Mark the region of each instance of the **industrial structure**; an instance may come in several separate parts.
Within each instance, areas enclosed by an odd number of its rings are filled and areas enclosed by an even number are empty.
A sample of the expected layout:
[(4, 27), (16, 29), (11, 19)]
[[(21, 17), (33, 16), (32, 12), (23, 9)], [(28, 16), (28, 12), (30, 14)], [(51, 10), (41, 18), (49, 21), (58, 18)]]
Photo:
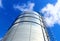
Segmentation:
[(13, 25), (9, 30), (5, 36), (4, 35), (3, 41), (49, 41), (49, 39), (48, 34), (44, 25), (43, 22), (42, 18), (40, 14), (34, 11), (26, 11), (22, 12), (22, 13), (17, 19)]

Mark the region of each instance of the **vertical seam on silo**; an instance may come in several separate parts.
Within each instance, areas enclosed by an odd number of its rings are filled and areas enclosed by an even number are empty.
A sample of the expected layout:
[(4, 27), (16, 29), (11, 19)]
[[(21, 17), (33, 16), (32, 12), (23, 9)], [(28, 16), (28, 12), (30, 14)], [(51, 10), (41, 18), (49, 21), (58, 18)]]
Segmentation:
[(32, 27), (30, 22), (30, 30), (29, 41), (31, 41), (31, 29)]
[[(15, 30), (14, 34), (11, 40), (12, 41), (16, 32), (18, 28), (18, 26)], [(18, 25), (19, 25), (19, 24), (18, 23)]]

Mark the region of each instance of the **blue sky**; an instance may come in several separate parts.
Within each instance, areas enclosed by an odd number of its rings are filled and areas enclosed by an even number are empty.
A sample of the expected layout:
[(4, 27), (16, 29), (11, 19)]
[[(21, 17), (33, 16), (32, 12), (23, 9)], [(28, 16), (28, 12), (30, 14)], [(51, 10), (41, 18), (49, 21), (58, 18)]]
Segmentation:
[[(30, 3), (34, 3), (34, 6), (32, 5), (32, 8), (31, 9), (37, 12), (41, 12), (41, 13), (44, 13), (42, 14), (44, 18), (45, 23), (46, 22), (46, 27), (47, 27), (48, 32), (51, 38), (51, 41), (55, 41), (53, 40), (54, 38), (55, 40), (60, 41), (59, 37), (60, 37), (60, 32), (59, 31), (60, 30), (60, 21), (59, 20), (60, 20), (60, 17), (59, 16), (60, 16), (60, 12), (59, 11), (60, 11), (60, 6), (59, 5), (60, 4), (60, 1), (59, 0), (24, 0), (22, 1), (22, 0), (0, 0), (0, 38), (2, 38), (8, 30), (10, 27), (10, 26), (12, 26), (12, 24), (15, 20), (20, 14), (22, 12), (21, 9), (19, 8), (18, 7), (25, 6), (25, 8), (27, 8), (27, 6), (29, 6), (29, 1)], [(49, 8), (51, 8), (49, 9)], [(25, 5), (24, 5), (25, 4)], [(15, 7), (14, 6), (15, 6)], [(30, 6), (31, 7), (31, 6)], [(17, 8), (16, 7), (17, 7)], [(28, 8), (29, 8), (29, 7)], [(57, 14), (58, 13), (58, 14)]]

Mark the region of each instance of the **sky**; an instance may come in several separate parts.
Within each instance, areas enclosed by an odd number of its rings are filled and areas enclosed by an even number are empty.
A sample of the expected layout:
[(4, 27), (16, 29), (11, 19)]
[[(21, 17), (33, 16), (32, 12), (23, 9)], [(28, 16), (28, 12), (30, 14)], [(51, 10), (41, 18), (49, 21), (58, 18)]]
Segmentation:
[(8, 30), (12, 25), (15, 21), (17, 17), (21, 14), (22, 11), (26, 11), (30, 10), (38, 12), (40, 12), (44, 19), (44, 22), (46, 26), (48, 33), (50, 37), (51, 41), (60, 41), (60, 37), (59, 39), (60, 35), (60, 31), (59, 33), (60, 27), (60, 7), (59, 3), (60, 5), (60, 0), (22, 0), (24, 1), (20, 0), (0, 0), (0, 40), (1, 40)]

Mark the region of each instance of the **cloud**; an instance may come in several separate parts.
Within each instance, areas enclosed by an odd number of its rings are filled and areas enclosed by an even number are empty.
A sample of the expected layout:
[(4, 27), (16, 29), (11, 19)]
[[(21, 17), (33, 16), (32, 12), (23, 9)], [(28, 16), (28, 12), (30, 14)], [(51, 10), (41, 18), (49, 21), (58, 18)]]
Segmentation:
[(41, 11), (44, 15), (44, 20), (46, 24), (46, 26), (53, 27), (54, 25), (55, 24), (56, 24), (60, 25), (60, 0), (58, 0), (55, 5), (48, 3), (45, 7), (41, 9)]
[(4, 7), (2, 5), (2, 0), (0, 0), (0, 7)]
[(31, 2), (29, 2), (26, 4), (21, 5), (23, 6), (17, 5), (12, 6), (16, 9), (21, 10), (19, 11), (24, 11), (33, 10), (35, 4)]

